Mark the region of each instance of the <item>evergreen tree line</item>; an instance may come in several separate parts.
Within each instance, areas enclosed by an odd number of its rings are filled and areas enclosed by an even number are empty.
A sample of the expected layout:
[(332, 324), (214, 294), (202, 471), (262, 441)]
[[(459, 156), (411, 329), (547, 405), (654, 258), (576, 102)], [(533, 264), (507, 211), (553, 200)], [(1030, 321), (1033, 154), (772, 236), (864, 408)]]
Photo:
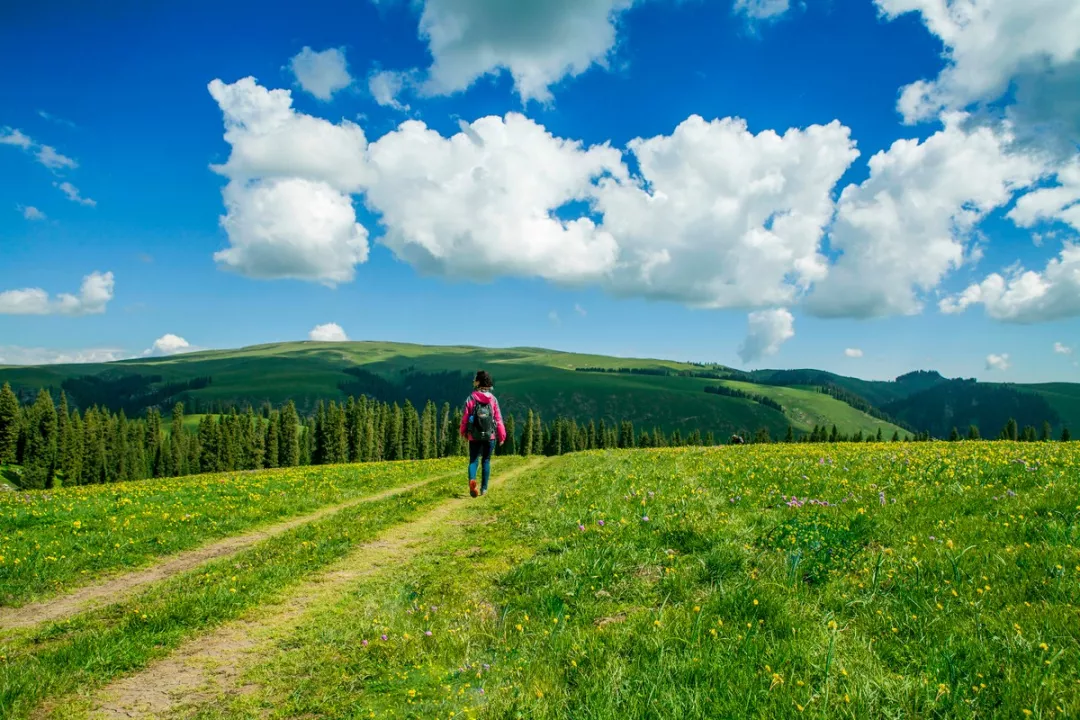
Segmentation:
[(707, 393), (749, 400), (783, 413), (784, 409), (783, 405), (776, 401), (763, 395), (747, 392), (724, 386), (706, 386), (703, 390)]
[[(22, 404), (6, 383), (0, 390), (0, 464), (22, 465), (21, 486), (33, 490), (66, 485), (94, 484), (215, 472), (325, 464), (436, 458), (467, 455), (467, 442), (458, 435), (458, 410), (445, 402), (440, 410), (431, 400), (420, 411), (407, 399), (404, 404), (382, 402), (363, 396), (342, 402), (319, 403), (313, 416), (301, 417), (292, 401), (276, 409), (266, 404), (257, 411), (250, 407), (217, 415), (203, 415), (194, 432), (185, 428), (183, 402), (173, 407), (169, 432), (158, 409), (150, 409), (143, 418), (128, 418), (123, 410), (116, 413), (94, 406), (84, 412), (69, 407), (66, 395), (61, 391), (58, 406), (47, 390), (41, 390), (32, 404)], [(556, 455), (596, 449), (707, 446), (718, 444), (713, 433), (635, 429), (632, 422), (581, 421), (560, 417), (545, 422), (539, 413), (529, 409), (519, 427), (513, 415), (506, 417), (507, 440), (497, 454)], [(816, 426), (810, 434), (796, 434), (790, 425), (782, 442), (839, 442), (884, 441), (883, 433), (842, 435), (836, 427)], [(1029, 426), (1021, 432), (1013, 419), (998, 434), (1002, 440), (1050, 440), (1051, 424), (1044, 423), (1041, 433)], [(767, 428), (761, 428), (747, 441), (757, 443), (774, 442)], [(978, 427), (970, 426), (967, 439), (980, 439)], [(928, 432), (904, 440), (931, 440)], [(961, 439), (955, 427), (949, 439)], [(1066, 428), (1060, 440), (1071, 439)], [(898, 432), (890, 440), (900, 441)]]

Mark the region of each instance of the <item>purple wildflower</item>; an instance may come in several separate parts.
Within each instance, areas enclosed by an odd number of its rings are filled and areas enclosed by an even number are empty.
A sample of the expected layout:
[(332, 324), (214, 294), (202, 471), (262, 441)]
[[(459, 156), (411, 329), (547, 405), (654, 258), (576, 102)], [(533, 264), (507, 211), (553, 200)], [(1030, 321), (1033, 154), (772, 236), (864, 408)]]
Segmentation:
[(599, 519), (601, 520), (598, 520), (598, 525), (602, 527), (605, 525), (605, 521), (603, 519)]
[(385, 634), (381, 635), (381, 641), (386, 641), (388, 640), (388, 636)]
[(365, 647), (368, 645), (368, 642), (365, 638), (363, 641), (362, 639), (361, 645)]
[(649, 522), (650, 521), (648, 516), (646, 515), (647, 516), (643, 516), (642, 520), (645, 522)]
[(433, 635), (432, 631), (428, 630), (424, 632), (424, 634), (429, 637)]
[(585, 527), (583, 524), (579, 524), (577, 528), (581, 531), (585, 531)]

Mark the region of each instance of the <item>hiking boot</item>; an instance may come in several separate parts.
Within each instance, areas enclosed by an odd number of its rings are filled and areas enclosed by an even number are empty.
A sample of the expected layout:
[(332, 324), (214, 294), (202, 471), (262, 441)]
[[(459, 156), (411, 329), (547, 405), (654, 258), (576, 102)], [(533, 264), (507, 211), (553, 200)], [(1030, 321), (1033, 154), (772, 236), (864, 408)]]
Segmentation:
[(474, 498), (478, 496), (477, 484), (476, 480), (469, 480), (469, 489), (470, 495)]

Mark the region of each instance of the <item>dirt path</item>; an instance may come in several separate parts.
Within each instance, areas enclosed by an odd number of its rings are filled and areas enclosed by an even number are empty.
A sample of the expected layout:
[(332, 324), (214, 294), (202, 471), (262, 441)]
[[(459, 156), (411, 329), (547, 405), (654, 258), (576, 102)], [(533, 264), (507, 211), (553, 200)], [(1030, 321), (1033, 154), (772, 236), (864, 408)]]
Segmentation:
[(163, 580), (217, 558), (235, 554), (259, 542), (281, 534), (302, 525), (316, 521), (345, 508), (389, 498), (457, 474), (453, 472), (440, 474), (411, 484), (400, 486), (340, 503), (257, 530), (230, 537), (177, 554), (164, 561), (146, 568), (117, 575), (97, 584), (86, 586), (64, 595), (18, 608), (0, 608), (0, 641), (4, 636), (4, 631), (32, 626), (65, 618), (90, 609), (119, 602), (148, 584)]
[[(430, 535), (472, 500), (466, 497), (447, 500), (416, 520), (390, 529), (376, 540), (360, 546), (315, 578), (292, 589), (285, 600), (256, 609), (246, 618), (228, 623), (209, 634), (191, 640), (166, 657), (135, 674), (116, 681), (97, 696), (89, 716), (98, 719), (168, 717), (179, 708), (206, 703), (226, 691), (242, 693), (247, 689), (234, 685), (251, 658), (256, 658), (273, 644), (275, 638), (299, 625), (307, 611), (338, 596), (353, 583), (386, 567), (398, 565), (425, 547)], [(502, 474), (497, 487), (544, 462), (539, 458)]]

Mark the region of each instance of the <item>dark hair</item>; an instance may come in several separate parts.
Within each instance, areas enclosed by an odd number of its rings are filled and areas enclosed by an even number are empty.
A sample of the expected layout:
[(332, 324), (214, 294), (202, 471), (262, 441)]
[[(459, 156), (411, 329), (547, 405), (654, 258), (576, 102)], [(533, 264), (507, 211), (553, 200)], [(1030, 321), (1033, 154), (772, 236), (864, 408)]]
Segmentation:
[(474, 381), (477, 387), (484, 388), (489, 388), (493, 387), (493, 381), (490, 374), (485, 371), (481, 370), (476, 373)]

